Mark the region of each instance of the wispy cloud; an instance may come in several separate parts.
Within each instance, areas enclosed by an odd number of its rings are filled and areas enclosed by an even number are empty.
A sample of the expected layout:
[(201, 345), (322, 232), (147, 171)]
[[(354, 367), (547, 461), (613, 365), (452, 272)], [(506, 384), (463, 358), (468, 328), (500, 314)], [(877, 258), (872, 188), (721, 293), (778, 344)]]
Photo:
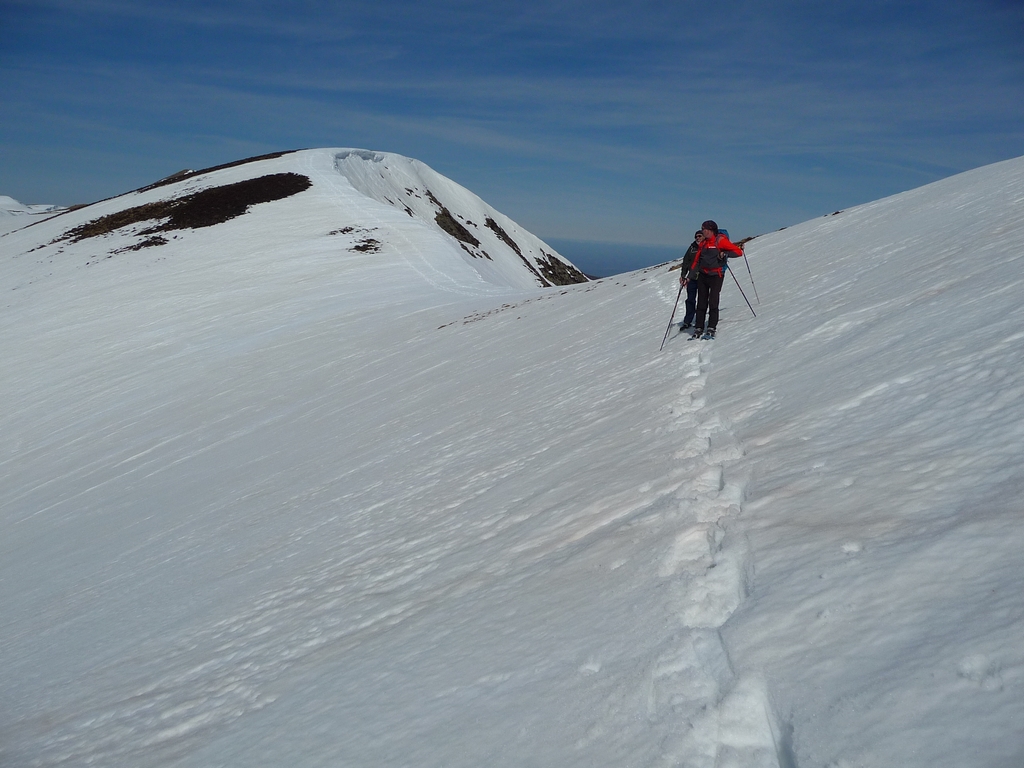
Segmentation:
[[(764, 228), (787, 217), (885, 194), (973, 165), (1024, 152), (1024, 52), (1012, 26), (1024, 19), (1018, 5), (987, 0), (833, 2), (727, 0), (717, 3), (591, 0), (496, 0), (485, 5), (467, 0), (298, 2), (71, 0), (7, 0), (5, 27), (0, 27), (0, 138), (6, 146), (27, 149), (81, 134), (96, 142), (131, 134), (124, 157), (146, 150), (192, 156), (237, 146), (272, 147), (346, 143), (393, 150), (460, 168), (472, 185), (496, 176), (531, 195), (560, 186), (592, 200), (589, 209), (625, 210), (622, 194), (635, 196), (637, 211), (668, 209), (663, 197), (696, 198), (689, 179), (714, 174), (725, 191), (703, 189), (701, 196)], [(739, 199), (743, 179), (768, 200)], [(165, 159), (175, 169), (193, 161), (181, 156)], [(32, 138), (32, 121), (50, 126)], [(631, 228), (625, 219), (604, 226)], [(567, 207), (565, 219), (583, 215)], [(552, 194), (544, 210), (559, 204)]]

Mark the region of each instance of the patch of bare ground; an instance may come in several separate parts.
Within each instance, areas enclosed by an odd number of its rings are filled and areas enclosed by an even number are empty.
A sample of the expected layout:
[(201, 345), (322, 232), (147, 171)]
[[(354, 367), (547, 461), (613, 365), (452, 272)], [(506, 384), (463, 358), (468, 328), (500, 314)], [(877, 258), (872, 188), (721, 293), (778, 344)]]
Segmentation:
[[(435, 221), (441, 229), (458, 241), (461, 248), (473, 258), (485, 258), (489, 260), (493, 260), (491, 256), (480, 247), (480, 241), (461, 223), (451, 213), (436, 197), (430, 190), (426, 190), (425, 195), (436, 208)], [(470, 220), (466, 222), (470, 225), (476, 227)]]
[(352, 252), (369, 253), (376, 253), (380, 252), (383, 246), (382, 242), (372, 237), (366, 236), (378, 228), (363, 228), (351, 226), (345, 227), (328, 232), (328, 236), (337, 236), (341, 235), (350, 236), (363, 236), (356, 243), (347, 249)]
[(480, 247), (480, 241), (459, 222), (455, 219), (447, 208), (442, 206), (440, 211), (436, 212), (435, 219), (436, 223), (446, 232), (461, 242), (469, 244), (475, 247)]
[[(258, 161), (277, 158), (301, 150), (287, 150), (248, 158), (199, 170), (182, 170), (151, 184), (124, 194), (134, 194), (148, 191), (186, 179), (194, 177), (199, 175)], [(92, 205), (119, 197), (124, 195), (118, 195), (90, 203), (75, 204), (64, 209), (50, 218), (55, 218)], [(41, 222), (37, 221), (27, 226), (33, 226)]]
[(491, 218), (487, 217), (484, 224), (489, 228), (518, 255), (525, 265), (537, 278), (539, 283), (545, 287), (550, 287), (551, 283), (546, 280), (523, 253), (517, 243)]
[[(163, 221), (138, 233), (143, 236), (174, 230), (202, 228), (222, 223), (246, 213), (250, 206), (286, 198), (312, 187), (309, 177), (294, 173), (279, 173), (198, 191), (181, 197), (136, 206), (101, 217), (69, 230), (56, 241), (69, 240), (76, 242), (89, 238), (105, 235), (133, 225), (153, 221)], [(148, 238), (130, 249), (136, 250), (166, 243), (164, 238), (158, 236)]]
[(144, 248), (166, 244), (168, 241), (163, 237), (158, 234), (136, 244), (115, 250), (114, 253), (128, 252), (141, 250)]
[(516, 254), (523, 258), (523, 254), (517, 243), (491, 218), (487, 217), (484, 224), (490, 229), (504, 242), (513, 249)]
[(366, 238), (350, 248), (351, 251), (367, 253), (375, 253), (380, 252), (382, 246), (381, 242), (373, 238)]
[(576, 268), (558, 259), (542, 250), (543, 258), (537, 260), (544, 278), (554, 285), (568, 285), (589, 282), (585, 274)]

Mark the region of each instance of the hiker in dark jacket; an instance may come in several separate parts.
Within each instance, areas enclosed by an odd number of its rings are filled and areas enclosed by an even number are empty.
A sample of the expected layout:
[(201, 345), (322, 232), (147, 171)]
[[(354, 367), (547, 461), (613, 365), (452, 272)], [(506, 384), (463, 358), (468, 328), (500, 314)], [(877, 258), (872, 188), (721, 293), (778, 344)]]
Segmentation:
[[(697, 297), (694, 320), (695, 330), (692, 338), (703, 336), (714, 338), (719, 317), (719, 300), (724, 278), (724, 268), (728, 258), (743, 256), (742, 248), (720, 234), (717, 224), (709, 219), (702, 224), (703, 238), (691, 263), (686, 277), (687, 285), (692, 281), (697, 282)], [(707, 332), (705, 333), (705, 319), (707, 319)]]
[(683, 321), (679, 327), (680, 332), (692, 328), (695, 315), (698, 285), (696, 280), (687, 283), (686, 278), (687, 273), (698, 251), (704, 236), (702, 230), (697, 230), (694, 235), (694, 242), (690, 245), (683, 258), (680, 271), (680, 282), (686, 286), (687, 296), (685, 303), (685, 315)]

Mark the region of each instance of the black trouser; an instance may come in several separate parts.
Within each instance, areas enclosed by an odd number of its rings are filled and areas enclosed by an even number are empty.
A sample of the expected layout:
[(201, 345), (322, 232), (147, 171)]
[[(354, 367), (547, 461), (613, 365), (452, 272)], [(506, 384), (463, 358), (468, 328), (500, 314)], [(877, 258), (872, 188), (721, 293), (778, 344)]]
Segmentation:
[(724, 275), (707, 274), (703, 272), (699, 274), (698, 281), (695, 326), (699, 328), (705, 328), (705, 316), (707, 313), (707, 328), (716, 328), (719, 317), (719, 301), (724, 279)]
[(683, 322), (683, 326), (688, 326), (693, 324), (696, 306), (697, 290), (697, 281), (692, 280), (687, 282), (686, 290), (687, 296), (685, 303), (685, 316)]

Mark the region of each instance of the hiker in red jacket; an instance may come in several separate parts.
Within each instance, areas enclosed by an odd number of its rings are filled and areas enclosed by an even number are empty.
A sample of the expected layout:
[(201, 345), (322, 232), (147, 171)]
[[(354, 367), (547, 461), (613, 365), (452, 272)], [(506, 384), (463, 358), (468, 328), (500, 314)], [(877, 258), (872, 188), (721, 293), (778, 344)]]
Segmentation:
[[(709, 220), (702, 223), (703, 238), (686, 275), (686, 281), (697, 281), (697, 299), (695, 321), (695, 330), (691, 338), (714, 338), (719, 315), (719, 300), (724, 278), (724, 269), (728, 258), (742, 256), (744, 251), (719, 232), (716, 222)], [(707, 317), (707, 329), (705, 333), (705, 317)]]

